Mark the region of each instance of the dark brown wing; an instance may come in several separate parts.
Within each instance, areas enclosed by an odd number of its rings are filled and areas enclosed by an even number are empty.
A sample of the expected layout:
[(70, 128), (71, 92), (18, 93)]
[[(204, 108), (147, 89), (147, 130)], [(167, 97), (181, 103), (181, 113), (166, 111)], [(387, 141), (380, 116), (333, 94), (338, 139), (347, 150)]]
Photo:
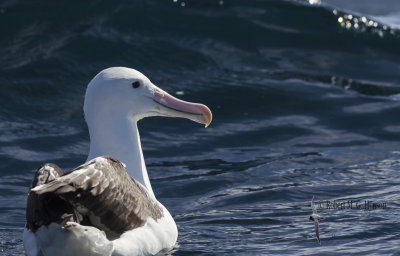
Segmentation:
[(110, 231), (114, 234), (120, 235), (124, 232), (144, 225), (148, 217), (150, 217), (156, 220), (162, 217), (162, 209), (154, 198), (149, 196), (146, 189), (140, 184), (129, 176), (121, 162), (110, 156), (106, 156), (96, 158), (66, 174), (46, 184), (38, 186), (30, 191), (36, 194), (41, 195), (51, 194), (56, 195), (68, 202), (81, 214), (88, 217), (93, 225), (105, 231), (110, 235)]
[[(52, 194), (39, 195), (31, 192), (28, 195), (26, 211), (27, 228), (34, 232), (42, 225), (48, 225), (53, 222), (56, 222), (60, 224), (65, 221), (75, 221), (76, 217), (74, 214), (73, 207), (68, 203), (63, 200), (56, 195)], [(48, 183), (65, 174), (57, 165), (51, 164), (45, 164), (36, 171), (31, 187), (32, 188)]]

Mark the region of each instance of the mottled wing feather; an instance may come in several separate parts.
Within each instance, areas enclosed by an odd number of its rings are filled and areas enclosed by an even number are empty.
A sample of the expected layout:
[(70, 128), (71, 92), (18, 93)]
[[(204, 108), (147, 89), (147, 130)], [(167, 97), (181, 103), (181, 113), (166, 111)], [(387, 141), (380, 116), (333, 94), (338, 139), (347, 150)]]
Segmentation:
[(150, 197), (146, 189), (140, 184), (129, 176), (125, 169), (124, 164), (112, 157), (106, 156), (96, 158), (49, 183), (37, 187), (31, 190), (38, 194), (55, 194), (67, 201), (83, 215), (87, 215), (94, 226), (117, 234), (121, 234), (126, 231), (142, 226), (146, 221), (149, 216), (156, 220), (162, 217), (162, 209), (154, 198)]
[[(74, 214), (73, 207), (68, 203), (63, 200), (56, 195), (50, 194), (39, 195), (31, 192), (28, 195), (26, 211), (26, 219), (27, 223), (26, 225), (28, 229), (34, 232), (42, 225), (48, 225), (52, 222), (61, 223), (67, 220), (75, 221), (76, 217)], [(31, 187), (32, 188), (48, 183), (63, 175), (64, 173), (57, 165), (51, 164), (45, 164), (36, 171)]]

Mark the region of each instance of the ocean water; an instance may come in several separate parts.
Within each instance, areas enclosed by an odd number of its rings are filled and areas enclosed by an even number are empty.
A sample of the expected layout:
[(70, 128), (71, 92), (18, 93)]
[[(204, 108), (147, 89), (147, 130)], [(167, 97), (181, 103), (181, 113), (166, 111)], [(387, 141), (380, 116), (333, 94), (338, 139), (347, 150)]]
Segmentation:
[[(53, 162), (67, 170), (83, 163), (88, 153), (89, 139), (82, 109), (86, 85), (96, 73), (109, 66), (124, 66), (138, 69), (160, 87), (182, 99), (207, 104), (213, 112), (215, 118), (209, 128), (182, 119), (150, 118), (139, 122), (144, 154), (153, 188), (157, 197), (172, 213), (179, 229), (178, 243), (170, 255), (400, 255), (400, 229), (400, 5), (399, 1), (355, 1), (333, 0), (328, 1), (238, 0), (97, 1), (3, 0), (0, 6), (0, 255), (24, 255), (22, 240), (27, 192), (33, 173), (43, 162)], [(310, 201), (314, 195), (319, 213), (325, 218), (320, 222), (321, 245), (316, 241), (313, 223), (307, 220), (311, 212)]]

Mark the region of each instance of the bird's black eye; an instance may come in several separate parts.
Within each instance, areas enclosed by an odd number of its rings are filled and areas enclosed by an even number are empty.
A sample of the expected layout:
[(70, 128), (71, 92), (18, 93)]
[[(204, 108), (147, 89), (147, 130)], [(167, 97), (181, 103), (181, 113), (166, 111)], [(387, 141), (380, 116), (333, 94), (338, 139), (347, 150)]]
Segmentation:
[(136, 81), (132, 83), (132, 87), (134, 88), (138, 88), (140, 86), (140, 82), (138, 81)]

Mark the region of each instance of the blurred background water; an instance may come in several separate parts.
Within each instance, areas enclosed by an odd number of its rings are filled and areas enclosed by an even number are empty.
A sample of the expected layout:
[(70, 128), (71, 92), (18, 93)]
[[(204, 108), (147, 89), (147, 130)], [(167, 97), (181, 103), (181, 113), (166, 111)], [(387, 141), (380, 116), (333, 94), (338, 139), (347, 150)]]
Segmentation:
[[(185, 100), (205, 103), (213, 110), (214, 121), (207, 129), (186, 120), (162, 118), (145, 119), (139, 123), (145, 159), (156, 196), (170, 211), (178, 224), (179, 238), (172, 255), (269, 255), (273, 254), (332, 255), (372, 255), (399, 254), (400, 124), (400, 2), (396, 0), (375, 1), (315, 0), (305, 1), (261, 0), (241, 1), (237, 0), (101, 1), (2, 0), (0, 7), (0, 255), (24, 255), (22, 232), (25, 221), (25, 200), (33, 173), (43, 162), (53, 162), (65, 169), (70, 169), (84, 162), (88, 154), (89, 138), (82, 111), (85, 88), (90, 79), (102, 69), (112, 66), (124, 66), (138, 69), (160, 87)], [(386, 209), (326, 209), (325, 200), (386, 202)], [(313, 196), (323, 203), (318, 212), (325, 218), (320, 224), (321, 246), (316, 242), (313, 223), (307, 220), (311, 212), (310, 201)]]

